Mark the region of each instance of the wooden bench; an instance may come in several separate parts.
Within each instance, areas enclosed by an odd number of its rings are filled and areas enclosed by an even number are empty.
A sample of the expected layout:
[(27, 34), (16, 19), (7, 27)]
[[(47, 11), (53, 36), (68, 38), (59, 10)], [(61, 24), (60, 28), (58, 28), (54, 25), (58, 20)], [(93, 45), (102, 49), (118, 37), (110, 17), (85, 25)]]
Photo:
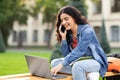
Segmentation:
[[(15, 75), (0, 76), (0, 80), (51, 80), (51, 79), (46, 79), (46, 78), (38, 77), (38, 76), (34, 76), (29, 73), (24, 73), (24, 74), (15, 74)], [(63, 79), (57, 79), (57, 80), (72, 80), (72, 76), (71, 75), (67, 75), (67, 78), (63, 78)], [(55, 80), (56, 80), (56, 79)]]
[[(20, 74), (10, 75), (4, 76), (0, 76), (0, 80), (51, 80), (49, 79), (42, 78), (40, 77), (34, 76), (29, 73), (23, 73), (25, 74)], [(105, 77), (102, 79), (105, 80), (106, 77), (106, 80), (120, 80), (120, 73), (106, 72)], [(71, 75), (67, 75), (67, 78), (59, 79), (57, 80), (72, 80), (72, 76)]]
[(106, 80), (120, 80), (120, 73), (107, 72), (106, 73), (104, 78), (103, 76), (103, 80), (105, 80), (106, 77)]

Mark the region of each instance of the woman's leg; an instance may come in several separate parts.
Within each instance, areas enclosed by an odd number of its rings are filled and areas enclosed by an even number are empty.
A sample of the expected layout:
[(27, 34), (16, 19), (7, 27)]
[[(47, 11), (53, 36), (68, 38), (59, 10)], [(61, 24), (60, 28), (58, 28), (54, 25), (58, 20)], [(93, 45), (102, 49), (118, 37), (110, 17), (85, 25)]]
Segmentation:
[(100, 75), (99, 72), (91, 72), (87, 74), (87, 80), (99, 80)]
[[(95, 60), (93, 59), (90, 59), (86, 60), (82, 60), (75, 63), (74, 64), (72, 68), (72, 70), (73, 80), (86, 80), (86, 75), (87, 77), (86, 73), (99, 72), (100, 68), (100, 64)], [(88, 75), (89, 75), (89, 74), (88, 73)]]
[[(58, 71), (62, 73), (72, 74), (72, 67), (70, 66), (65, 66), (67, 67), (63, 67), (62, 70)], [(63, 58), (58, 58), (51, 61), (51, 67), (53, 67), (57, 65), (63, 61)]]

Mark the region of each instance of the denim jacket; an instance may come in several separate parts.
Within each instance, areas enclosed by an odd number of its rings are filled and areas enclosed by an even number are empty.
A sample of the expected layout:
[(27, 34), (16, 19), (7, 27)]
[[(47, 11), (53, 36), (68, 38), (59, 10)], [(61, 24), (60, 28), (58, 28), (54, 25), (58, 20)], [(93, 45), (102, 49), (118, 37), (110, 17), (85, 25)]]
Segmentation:
[(63, 66), (67, 66), (74, 61), (79, 59), (81, 57), (88, 56), (92, 56), (92, 58), (99, 62), (101, 64), (100, 73), (101, 76), (105, 76), (104, 75), (107, 70), (108, 65), (107, 58), (105, 54), (105, 53), (101, 47), (99, 42), (93, 29), (90, 25), (86, 24), (84, 25), (78, 25), (78, 29), (77, 36), (78, 42), (77, 46), (73, 49), (70, 47), (72, 46), (67, 44), (67, 40), (63, 40), (61, 43), (60, 50), (61, 52), (65, 57), (64, 61), (62, 62)]

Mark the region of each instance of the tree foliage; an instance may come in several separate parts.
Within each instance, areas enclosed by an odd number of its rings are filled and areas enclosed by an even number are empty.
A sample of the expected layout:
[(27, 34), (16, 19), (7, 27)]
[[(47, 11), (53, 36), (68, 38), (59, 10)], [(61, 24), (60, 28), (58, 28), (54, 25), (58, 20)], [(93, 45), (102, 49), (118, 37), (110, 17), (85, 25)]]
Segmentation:
[(60, 51), (60, 45), (57, 43), (54, 48), (50, 57), (50, 62), (54, 59), (63, 57), (63, 56)]
[(13, 23), (15, 20), (19, 21), (20, 24), (26, 24), (27, 19), (29, 15), (32, 15), (31, 10), (30, 12), (30, 8), (29, 10), (24, 3), (25, 0), (9, 0), (11, 1), (7, 0), (0, 0), (0, 28), (3, 35), (3, 39), (5, 43), (6, 47), (7, 46), (7, 42), (10, 30), (12, 30)]
[(0, 52), (5, 52), (5, 47), (2, 35), (1, 30), (0, 31)]
[[(60, 8), (68, 3), (68, 1), (66, 0), (51, 0), (53, 1), (49, 0), (38, 0), (36, 1), (36, 5), (35, 9), (36, 7), (36, 12), (35, 13), (41, 12), (43, 16), (43, 22), (48, 24), (47, 26), (49, 30), (49, 33), (50, 31), (48, 38), (49, 36), (49, 41), (47, 42), (48, 46), (48, 48), (51, 48), (51, 37), (54, 29), (55, 21), (57, 13)], [(52, 25), (48, 25), (50, 24), (52, 24)]]
[(57, 13), (60, 8), (68, 3), (68, 1), (62, 0), (51, 0), (53, 1), (47, 0), (37, 0), (36, 3), (36, 8), (35, 6), (37, 12), (35, 13), (41, 12), (43, 16), (43, 22), (45, 22), (49, 23), (50, 21), (50, 23), (56, 20), (55, 19)]
[(87, 18), (87, 6), (85, 4), (85, 0), (71, 0), (68, 5), (70, 5), (76, 7), (81, 13), (83, 15)]
[(101, 38), (100, 41), (102, 47), (105, 52), (106, 53), (110, 53), (111, 49), (107, 39), (106, 31), (105, 26), (104, 19), (102, 19), (102, 26), (100, 34)]

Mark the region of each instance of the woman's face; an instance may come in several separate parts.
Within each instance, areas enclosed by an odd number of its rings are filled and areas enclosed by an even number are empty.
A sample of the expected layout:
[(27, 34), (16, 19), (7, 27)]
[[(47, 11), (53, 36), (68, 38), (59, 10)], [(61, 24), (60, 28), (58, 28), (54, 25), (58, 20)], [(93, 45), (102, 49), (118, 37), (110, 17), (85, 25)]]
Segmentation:
[(74, 27), (76, 24), (73, 18), (69, 15), (65, 13), (62, 13), (60, 17), (61, 21), (61, 24), (67, 29), (65, 30), (69, 30), (73, 28), (74, 28)]

